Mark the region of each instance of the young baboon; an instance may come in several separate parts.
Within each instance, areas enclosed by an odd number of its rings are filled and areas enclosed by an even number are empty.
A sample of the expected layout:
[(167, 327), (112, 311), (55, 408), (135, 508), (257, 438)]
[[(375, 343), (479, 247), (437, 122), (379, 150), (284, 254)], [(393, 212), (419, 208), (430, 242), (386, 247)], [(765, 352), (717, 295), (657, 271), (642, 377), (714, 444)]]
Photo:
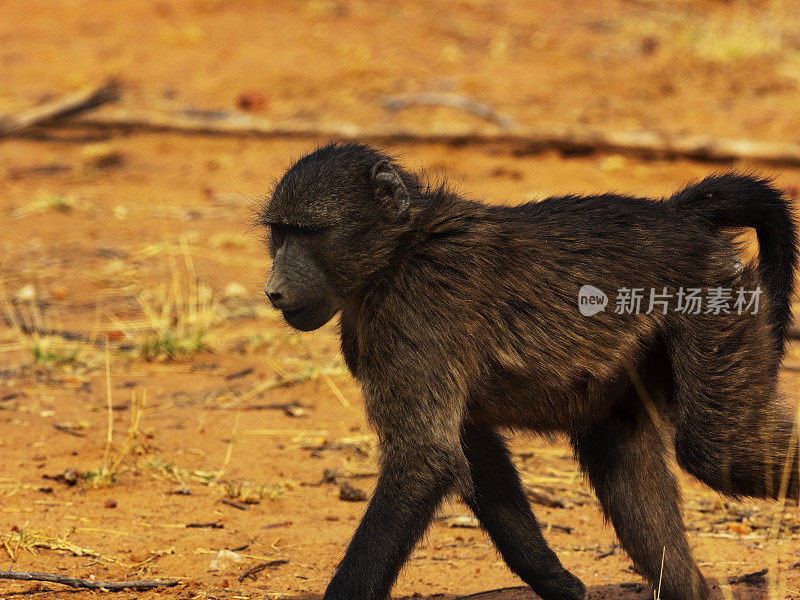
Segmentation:
[[(385, 600), (400, 569), (446, 493), (459, 492), (493, 540), (509, 567), (545, 600), (584, 598), (585, 586), (564, 568), (547, 544), (527, 500), (500, 429), (565, 432), (625, 550), (651, 582), (658, 581), (665, 547), (661, 597), (672, 600), (705, 599), (709, 587), (692, 559), (683, 526), (676, 483), (666, 461), (671, 444), (680, 466), (713, 488), (729, 496), (796, 497), (800, 489), (793, 437), (793, 411), (776, 397), (776, 377), (785, 343), (799, 249), (789, 203), (766, 180), (734, 174), (710, 177), (661, 201), (612, 194), (553, 197), (516, 206), (491, 206), (462, 198), (443, 186), (429, 187), (386, 155), (368, 146), (333, 144), (302, 157), (283, 176), (257, 217), (269, 231), (269, 249), (273, 262), (265, 293), (291, 326), (303, 331), (317, 329), (340, 312), (341, 347), (348, 366), (362, 386), (368, 419), (379, 435), (381, 471), (372, 500), (325, 594), (326, 600)], [(716, 291), (717, 300), (699, 310), (643, 302), (639, 311), (619, 302), (624, 291), (646, 290), (684, 305), (695, 289)], [(730, 228), (755, 227), (761, 249), (757, 266), (740, 264)], [(607, 292), (618, 290), (618, 304), (585, 316), (577, 298), (586, 284)], [(720, 306), (719, 295), (749, 292), (757, 299), (761, 287), (760, 307)]]

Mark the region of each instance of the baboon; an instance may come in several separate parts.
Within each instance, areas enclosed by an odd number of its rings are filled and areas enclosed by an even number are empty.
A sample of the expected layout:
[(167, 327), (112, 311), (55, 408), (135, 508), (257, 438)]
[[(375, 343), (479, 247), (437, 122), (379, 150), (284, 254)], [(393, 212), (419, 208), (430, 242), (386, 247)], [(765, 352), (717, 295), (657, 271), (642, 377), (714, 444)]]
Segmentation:
[[(272, 266), (265, 294), (293, 328), (314, 331), (340, 313), (341, 348), (348, 367), (362, 387), (367, 417), (379, 438), (381, 469), (374, 495), (325, 594), (325, 600), (385, 600), (404, 562), (448, 492), (460, 493), (511, 569), (545, 600), (585, 598), (585, 585), (565, 568), (545, 541), (509, 455), (503, 433), (512, 429), (567, 436), (621, 543), (640, 572), (657, 583), (665, 550), (660, 597), (671, 600), (706, 599), (709, 588), (693, 559), (683, 526), (677, 485), (669, 466), (670, 445), (680, 466), (707, 485), (729, 496), (796, 497), (800, 489), (793, 428), (795, 412), (776, 396), (776, 378), (785, 346), (799, 245), (790, 206), (768, 180), (732, 173), (713, 176), (660, 200), (612, 194), (552, 197), (515, 206), (488, 205), (463, 198), (444, 185), (431, 186), (387, 155), (369, 146), (330, 144), (303, 156), (283, 175), (258, 213), (258, 221), (267, 229)], [(616, 310), (612, 305), (588, 317), (579, 312), (578, 293), (585, 284), (604, 291), (642, 289), (679, 297), (688, 289), (763, 290), (758, 309), (684, 310), (666, 307)], [(757, 264), (741, 265), (733, 228), (754, 227), (760, 245)]]

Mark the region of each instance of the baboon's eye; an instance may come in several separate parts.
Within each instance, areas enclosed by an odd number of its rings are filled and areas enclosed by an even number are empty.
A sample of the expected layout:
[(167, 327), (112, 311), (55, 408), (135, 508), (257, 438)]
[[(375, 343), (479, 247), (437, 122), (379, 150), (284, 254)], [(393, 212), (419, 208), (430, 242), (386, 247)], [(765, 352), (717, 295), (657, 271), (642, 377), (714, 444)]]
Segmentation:
[(288, 236), (309, 237), (322, 233), (325, 229), (324, 227), (311, 227), (294, 224), (278, 223), (272, 223), (270, 226), (270, 234), (273, 241), (278, 246), (282, 245)]

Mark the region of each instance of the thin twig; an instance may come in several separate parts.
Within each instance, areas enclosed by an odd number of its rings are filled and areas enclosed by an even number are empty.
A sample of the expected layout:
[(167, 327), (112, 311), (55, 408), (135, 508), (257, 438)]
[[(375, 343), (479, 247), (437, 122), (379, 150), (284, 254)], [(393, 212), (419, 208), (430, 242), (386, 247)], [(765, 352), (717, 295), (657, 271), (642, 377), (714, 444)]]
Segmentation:
[(538, 487), (525, 487), (525, 493), (530, 500), (537, 504), (553, 508), (565, 508), (569, 503), (567, 500)]
[(57, 430), (73, 436), (78, 437), (84, 438), (88, 436), (84, 433), (78, 431), (72, 427), (67, 425), (57, 424), (53, 424), (53, 427)]
[(729, 583), (733, 584), (740, 583), (747, 583), (753, 585), (762, 585), (765, 581), (765, 577), (769, 570), (767, 567), (758, 571), (741, 575), (742, 576), (733, 576), (729, 578)]
[(0, 571), (0, 579), (6, 579), (24, 581), (40, 581), (65, 585), (74, 588), (88, 589), (106, 591), (138, 590), (138, 591), (154, 589), (160, 587), (174, 587), (180, 583), (175, 580), (153, 581), (140, 580), (136, 581), (119, 581), (115, 582), (84, 580), (61, 575), (36, 572), (26, 572)]
[(24, 111), (17, 114), (0, 116), (0, 137), (14, 133), (43, 122), (80, 113), (119, 99), (121, 94), (121, 86), (118, 81), (112, 80), (102, 85), (89, 87), (58, 99)]
[(598, 554), (596, 558), (599, 560), (602, 559), (609, 557), (615, 554), (617, 549), (617, 544), (613, 541), (612, 543), (609, 550), (600, 554)]
[(524, 586), (514, 586), (512, 587), (507, 587), (488, 590), (466, 595), (457, 597), (455, 600), (464, 600), (472, 598), (476, 598), (483, 595), (501, 592), (516, 590), (524, 591), (530, 589)]
[(249, 367), (227, 375), (226, 374), (225, 379), (229, 381), (235, 379), (244, 377), (253, 373), (255, 369), (253, 367)]
[(289, 563), (289, 559), (277, 559), (262, 563), (261, 563), (249, 568), (242, 573), (239, 578), (239, 582), (243, 582), (246, 578), (252, 578), (255, 582), (259, 573), (268, 567), (281, 565)]
[(195, 522), (186, 524), (186, 528), (206, 528), (221, 529), (225, 527), (222, 522), (217, 521), (215, 522), (199, 523)]
[(426, 105), (431, 106), (442, 106), (459, 109), (476, 115), (483, 119), (494, 123), (505, 130), (515, 127), (516, 123), (511, 117), (498, 113), (485, 104), (460, 94), (429, 92), (416, 94), (388, 96), (383, 103), (385, 109), (391, 112), (396, 112), (414, 106)]
[(565, 532), (565, 533), (570, 534), (573, 532), (573, 528), (569, 526), (565, 526), (557, 524), (551, 523), (541, 523), (545, 529), (554, 529)]

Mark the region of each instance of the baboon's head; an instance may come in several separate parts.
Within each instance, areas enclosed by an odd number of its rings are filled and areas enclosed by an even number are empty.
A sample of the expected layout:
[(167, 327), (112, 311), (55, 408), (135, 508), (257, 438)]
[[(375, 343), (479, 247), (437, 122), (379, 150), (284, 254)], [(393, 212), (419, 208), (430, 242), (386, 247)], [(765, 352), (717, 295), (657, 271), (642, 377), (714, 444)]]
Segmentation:
[(346, 303), (355, 301), (377, 271), (388, 263), (407, 224), (411, 197), (418, 189), (417, 179), (396, 166), (390, 158), (367, 146), (353, 144), (341, 145), (331, 144), (300, 158), (283, 176), (258, 214), (258, 222), (268, 230), (272, 267), (265, 291), (273, 306), (282, 311), (287, 322), (296, 329), (307, 331), (317, 329), (329, 321)]

